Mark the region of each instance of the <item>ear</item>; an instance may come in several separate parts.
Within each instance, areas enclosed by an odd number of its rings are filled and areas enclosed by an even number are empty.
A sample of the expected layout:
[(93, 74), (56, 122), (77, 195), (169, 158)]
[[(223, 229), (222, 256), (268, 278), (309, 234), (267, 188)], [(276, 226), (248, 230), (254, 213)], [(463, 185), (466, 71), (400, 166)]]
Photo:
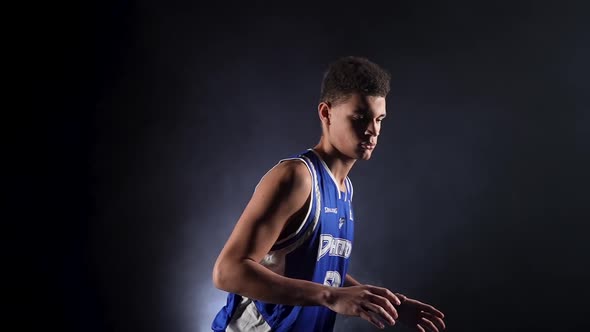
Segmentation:
[(325, 123), (326, 125), (330, 125), (331, 107), (331, 106), (329, 102), (320, 102), (318, 106), (318, 115), (322, 123)]

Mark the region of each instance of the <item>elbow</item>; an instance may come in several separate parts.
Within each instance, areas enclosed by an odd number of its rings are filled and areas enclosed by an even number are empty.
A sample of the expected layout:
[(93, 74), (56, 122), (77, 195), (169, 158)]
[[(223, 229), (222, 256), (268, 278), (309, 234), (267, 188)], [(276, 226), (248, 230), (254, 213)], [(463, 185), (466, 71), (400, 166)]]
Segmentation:
[(239, 276), (239, 271), (235, 271), (238, 264), (234, 264), (225, 260), (218, 260), (215, 265), (213, 269), (212, 279), (213, 283), (216, 288), (227, 292), (236, 293), (239, 280), (236, 279), (236, 276)]
[(212, 277), (213, 285), (218, 289), (225, 291), (227, 291), (226, 287), (227, 287), (228, 282), (227, 281), (227, 274), (226, 270), (219, 260), (215, 263), (215, 265), (213, 269)]

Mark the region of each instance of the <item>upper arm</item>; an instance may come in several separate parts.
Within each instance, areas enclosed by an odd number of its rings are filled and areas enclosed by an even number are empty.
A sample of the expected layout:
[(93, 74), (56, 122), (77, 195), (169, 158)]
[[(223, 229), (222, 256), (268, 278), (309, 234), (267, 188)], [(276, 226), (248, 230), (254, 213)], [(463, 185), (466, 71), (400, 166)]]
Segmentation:
[(270, 250), (278, 238), (289, 219), (305, 205), (311, 192), (312, 184), (311, 175), (307, 167), (303, 162), (296, 160), (289, 160), (281, 163), (274, 167), (262, 178), (245, 209), (237, 222), (216, 263), (225, 262), (231, 263), (247, 259), (260, 262)]

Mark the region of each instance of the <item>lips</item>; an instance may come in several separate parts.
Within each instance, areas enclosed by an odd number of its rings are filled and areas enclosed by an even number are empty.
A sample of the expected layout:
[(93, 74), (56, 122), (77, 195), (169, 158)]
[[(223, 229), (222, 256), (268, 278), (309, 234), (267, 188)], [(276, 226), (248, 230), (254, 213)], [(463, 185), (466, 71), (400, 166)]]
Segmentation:
[(375, 148), (375, 144), (374, 144), (364, 142), (360, 144), (363, 149), (371, 150)]

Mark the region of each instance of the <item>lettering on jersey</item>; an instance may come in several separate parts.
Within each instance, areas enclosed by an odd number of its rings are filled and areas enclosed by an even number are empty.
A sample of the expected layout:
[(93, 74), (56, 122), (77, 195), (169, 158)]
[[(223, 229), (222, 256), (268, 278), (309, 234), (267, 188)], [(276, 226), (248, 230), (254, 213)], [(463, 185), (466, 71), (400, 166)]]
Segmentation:
[(325, 276), (324, 285), (334, 287), (340, 287), (342, 282), (341, 274), (337, 271), (327, 271)]
[(338, 213), (337, 208), (333, 208), (325, 207), (325, 213), (332, 213), (336, 214)]
[(344, 217), (340, 217), (339, 222), (339, 226), (338, 224), (339, 229), (341, 229), (343, 225), (346, 220)]
[(349, 258), (351, 253), (352, 247), (352, 242), (346, 239), (335, 238), (329, 234), (321, 234), (320, 241), (320, 249), (318, 253), (318, 261), (327, 254), (330, 256), (336, 256), (345, 258)]

